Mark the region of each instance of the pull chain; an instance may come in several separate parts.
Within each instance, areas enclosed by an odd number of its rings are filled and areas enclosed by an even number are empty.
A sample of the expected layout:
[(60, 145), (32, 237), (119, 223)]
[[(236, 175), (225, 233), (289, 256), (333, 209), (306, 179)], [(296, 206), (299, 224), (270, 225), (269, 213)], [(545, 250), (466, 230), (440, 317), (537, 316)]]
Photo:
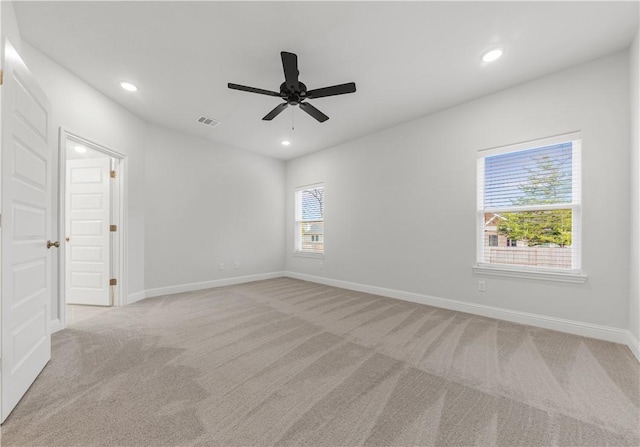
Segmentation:
[(292, 114), (291, 113), (292, 118), (292, 130), (295, 130), (294, 121), (294, 108), (293, 107), (291, 108)]

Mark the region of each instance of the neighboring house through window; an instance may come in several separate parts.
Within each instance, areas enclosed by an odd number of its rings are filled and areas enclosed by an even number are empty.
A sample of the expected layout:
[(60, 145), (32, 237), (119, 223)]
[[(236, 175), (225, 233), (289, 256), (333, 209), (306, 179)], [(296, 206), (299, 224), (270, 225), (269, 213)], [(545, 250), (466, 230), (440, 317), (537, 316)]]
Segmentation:
[(572, 273), (580, 273), (581, 177), (581, 147), (580, 132), (572, 134), (479, 152), (478, 165), (478, 266), (526, 269)]
[(308, 186), (297, 188), (295, 194), (295, 251), (299, 253), (307, 253), (324, 254), (324, 184), (316, 184)]

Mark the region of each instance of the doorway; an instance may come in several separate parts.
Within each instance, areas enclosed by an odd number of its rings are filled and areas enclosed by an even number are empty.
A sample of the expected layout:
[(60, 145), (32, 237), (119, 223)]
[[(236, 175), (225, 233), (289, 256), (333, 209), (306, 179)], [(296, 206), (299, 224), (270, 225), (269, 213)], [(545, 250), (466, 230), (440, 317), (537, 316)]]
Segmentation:
[(61, 130), (60, 141), (60, 227), (64, 232), (64, 250), (60, 251), (59, 302), (62, 327), (100, 312), (110, 307), (123, 305), (125, 288), (124, 265), (125, 241), (121, 231), (124, 227), (123, 186), (125, 157), (103, 146), (65, 130)]

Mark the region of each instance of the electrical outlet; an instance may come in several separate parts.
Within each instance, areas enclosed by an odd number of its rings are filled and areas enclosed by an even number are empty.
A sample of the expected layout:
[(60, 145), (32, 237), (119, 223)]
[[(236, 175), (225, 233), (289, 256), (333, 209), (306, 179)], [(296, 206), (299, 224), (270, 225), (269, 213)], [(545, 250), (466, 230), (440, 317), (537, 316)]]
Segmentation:
[(224, 263), (219, 263), (219, 271), (224, 271), (225, 265)]
[(478, 283), (478, 291), (481, 292), (486, 292), (486, 281), (482, 280), (479, 280)]
[(234, 263), (234, 269), (238, 270), (239, 269), (241, 264), (239, 260), (236, 260)]

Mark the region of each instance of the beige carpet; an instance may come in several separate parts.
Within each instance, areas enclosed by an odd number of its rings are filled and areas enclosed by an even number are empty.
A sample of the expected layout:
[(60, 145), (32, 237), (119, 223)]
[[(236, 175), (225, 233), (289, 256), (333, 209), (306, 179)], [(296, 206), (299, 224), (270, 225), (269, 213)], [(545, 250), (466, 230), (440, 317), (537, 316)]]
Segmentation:
[(259, 445), (322, 446), (392, 445), (487, 446), (638, 446), (640, 442), (640, 366), (625, 346), (284, 278), (151, 299), (87, 319), (53, 336), (53, 358), (2, 428), (2, 445), (240, 446)]

